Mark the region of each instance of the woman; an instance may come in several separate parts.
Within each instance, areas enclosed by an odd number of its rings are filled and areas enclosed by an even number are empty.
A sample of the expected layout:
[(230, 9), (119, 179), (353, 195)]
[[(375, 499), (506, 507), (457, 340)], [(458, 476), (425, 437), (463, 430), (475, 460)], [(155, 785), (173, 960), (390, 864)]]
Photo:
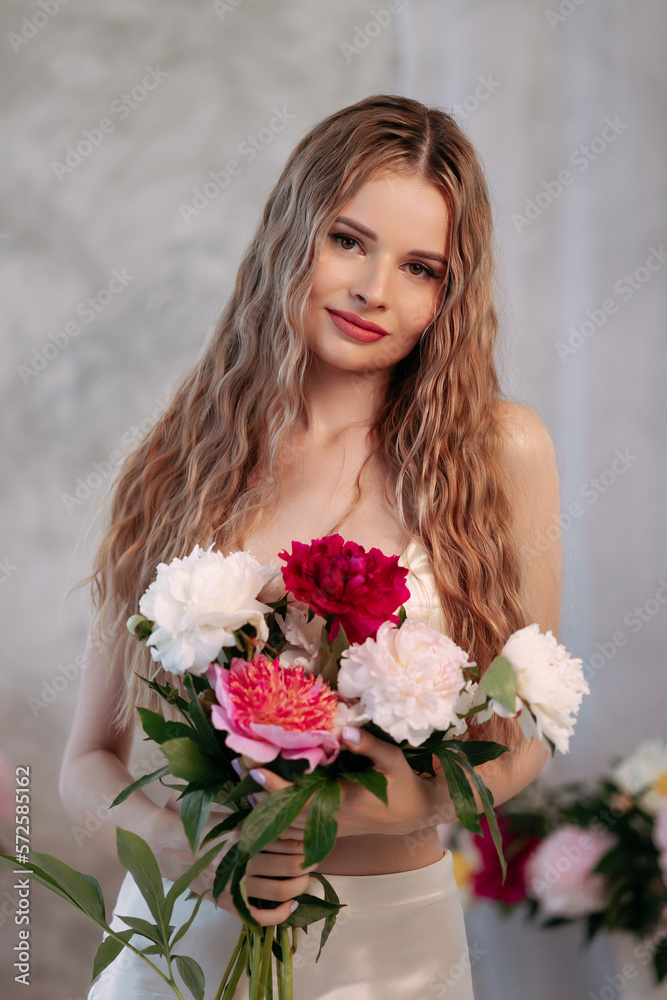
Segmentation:
[[(401, 554), (411, 595), (406, 611), (449, 634), (484, 669), (512, 632), (534, 620), (557, 635), (561, 584), (560, 545), (558, 535), (558, 481), (551, 439), (531, 410), (502, 399), (493, 360), (497, 321), (492, 299), (492, 221), (487, 188), (474, 149), (450, 116), (403, 97), (379, 95), (334, 113), (301, 139), (270, 197), (216, 332), (160, 420), (122, 468), (92, 578), (96, 610), (74, 726), (63, 765), (60, 795), (75, 820), (91, 809), (98, 815), (131, 779), (127, 769), (136, 705), (152, 703), (134, 672), (149, 674), (147, 651), (123, 631), (158, 563), (212, 542), (224, 552), (244, 547), (266, 564), (294, 540), (307, 541), (336, 531), (366, 547)], [(393, 1000), (425, 996), (472, 997), (470, 963), (449, 852), (442, 852), (436, 826), (454, 817), (444, 778), (416, 775), (398, 750), (363, 732), (349, 749), (366, 754), (388, 778), (387, 807), (360, 786), (344, 782), (336, 846), (320, 866), (346, 905), (318, 964), (314, 965), (316, 929), (300, 941), (295, 962), (295, 1000)], [(301, 867), (306, 808), (287, 832), (249, 863), (247, 894), (280, 903), (276, 909), (251, 909), (264, 926), (285, 920), (297, 894), (319, 887)], [(110, 813), (94, 839), (115, 854), (115, 825), (134, 830), (151, 844), (165, 877), (172, 881), (193, 862), (175, 808), (159, 808), (139, 791)], [(226, 892), (217, 903), (206, 902), (180, 948), (203, 963), (211, 997), (241, 926)], [(511, 753), (478, 768), (499, 805), (536, 777), (547, 755), (540, 745), (523, 741), (514, 724), (498, 722), (485, 733), (512, 745)], [(91, 990), (95, 1000), (167, 996), (155, 974), (124, 952)], [(128, 875), (115, 913), (141, 915), (140, 898)], [(257, 770), (269, 794), (286, 784), (271, 771)], [(210, 888), (214, 871), (208, 870), (193, 888)], [(539, 538), (541, 559), (531, 558)]]

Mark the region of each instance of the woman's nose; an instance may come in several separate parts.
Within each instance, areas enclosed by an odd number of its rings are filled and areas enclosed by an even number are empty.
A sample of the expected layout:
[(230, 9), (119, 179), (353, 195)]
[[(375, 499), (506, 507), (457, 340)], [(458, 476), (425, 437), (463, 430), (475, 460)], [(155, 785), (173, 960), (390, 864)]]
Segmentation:
[(378, 259), (373, 259), (369, 257), (364, 260), (355, 274), (350, 286), (351, 294), (369, 307), (376, 308), (386, 306), (390, 287), (390, 273), (389, 264)]

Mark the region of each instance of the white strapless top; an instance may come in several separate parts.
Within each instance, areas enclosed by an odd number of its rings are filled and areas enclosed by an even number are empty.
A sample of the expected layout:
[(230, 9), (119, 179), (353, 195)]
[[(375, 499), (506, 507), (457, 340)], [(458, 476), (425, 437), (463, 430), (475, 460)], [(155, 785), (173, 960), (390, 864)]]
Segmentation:
[(409, 571), (405, 583), (410, 593), (410, 599), (404, 603), (408, 619), (424, 621), (432, 628), (447, 635), (447, 623), (438, 598), (432, 569), (428, 553), (422, 544), (413, 539), (399, 558), (399, 564)]

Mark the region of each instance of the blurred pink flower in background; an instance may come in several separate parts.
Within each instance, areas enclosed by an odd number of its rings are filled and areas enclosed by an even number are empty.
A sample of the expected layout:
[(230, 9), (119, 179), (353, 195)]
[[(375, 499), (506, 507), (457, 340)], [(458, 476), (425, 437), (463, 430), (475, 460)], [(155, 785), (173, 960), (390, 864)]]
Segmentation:
[(548, 916), (577, 917), (604, 909), (605, 905), (603, 877), (592, 871), (603, 856), (608, 852), (615, 842), (609, 834), (566, 824), (543, 840), (528, 860), (526, 871), (529, 895), (538, 900), (542, 913)]

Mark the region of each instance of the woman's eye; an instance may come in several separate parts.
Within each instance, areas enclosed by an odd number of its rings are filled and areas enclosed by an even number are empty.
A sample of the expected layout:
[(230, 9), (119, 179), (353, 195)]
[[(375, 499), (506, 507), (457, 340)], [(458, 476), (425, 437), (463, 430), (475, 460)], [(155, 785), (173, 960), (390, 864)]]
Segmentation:
[(419, 270), (415, 271), (409, 271), (410, 274), (417, 277), (426, 277), (435, 278), (436, 276), (432, 270), (421, 263), (415, 262), (411, 262), (406, 266), (409, 268), (415, 268)]
[(331, 237), (343, 250), (350, 250), (357, 246), (358, 242), (355, 238), (343, 233), (332, 233)]

